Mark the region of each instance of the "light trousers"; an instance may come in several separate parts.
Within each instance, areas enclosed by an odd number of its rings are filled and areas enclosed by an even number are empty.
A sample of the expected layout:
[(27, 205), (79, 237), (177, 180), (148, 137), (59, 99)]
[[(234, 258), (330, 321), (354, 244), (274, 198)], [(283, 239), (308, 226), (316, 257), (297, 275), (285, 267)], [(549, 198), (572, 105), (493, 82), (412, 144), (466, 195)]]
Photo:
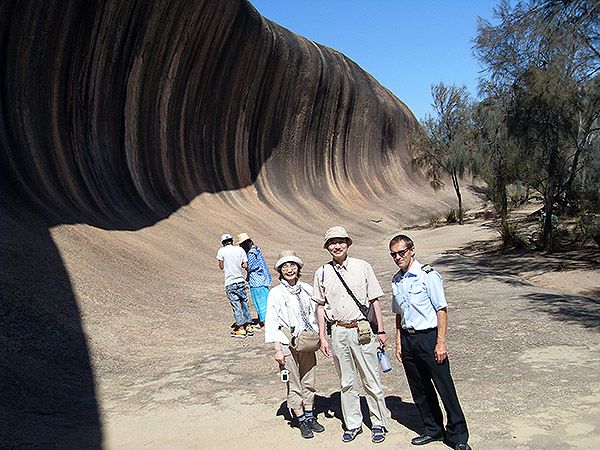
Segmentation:
[(286, 345), (282, 345), (282, 349), (285, 357), (285, 368), (289, 370), (289, 380), (287, 384), (287, 402), (288, 408), (296, 410), (303, 409), (307, 409), (312, 410), (315, 396), (315, 378), (316, 356), (315, 352), (297, 352)]
[(374, 427), (380, 427), (389, 428), (389, 424), (380, 377), (379, 366), (377, 355), (377, 339), (372, 333), (370, 343), (362, 344), (358, 343), (358, 327), (350, 328), (334, 325), (332, 329), (332, 347), (334, 363), (340, 380), (342, 413), (347, 430), (360, 427), (362, 423), (362, 415), (360, 407), (359, 386), (359, 373), (365, 391), (371, 422)]

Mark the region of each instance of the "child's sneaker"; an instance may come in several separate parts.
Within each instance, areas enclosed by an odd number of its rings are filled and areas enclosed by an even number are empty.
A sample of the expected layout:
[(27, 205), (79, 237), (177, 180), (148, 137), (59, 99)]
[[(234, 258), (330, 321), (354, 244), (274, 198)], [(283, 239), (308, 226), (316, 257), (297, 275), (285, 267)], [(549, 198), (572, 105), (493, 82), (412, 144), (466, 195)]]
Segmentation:
[(232, 331), (230, 333), (232, 337), (241, 338), (246, 338), (247, 334), (248, 333), (244, 330), (240, 329)]
[(246, 327), (246, 333), (248, 336), (252, 336), (254, 335), (254, 331), (252, 327)]

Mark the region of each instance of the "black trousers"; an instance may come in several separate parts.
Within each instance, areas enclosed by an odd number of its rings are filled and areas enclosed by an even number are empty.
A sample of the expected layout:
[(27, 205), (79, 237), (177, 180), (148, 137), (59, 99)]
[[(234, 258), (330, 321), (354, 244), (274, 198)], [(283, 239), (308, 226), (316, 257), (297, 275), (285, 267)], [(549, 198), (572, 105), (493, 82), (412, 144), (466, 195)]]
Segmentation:
[(424, 434), (438, 438), (444, 434), (443, 416), (436, 393), (436, 389), (444, 406), (447, 415), (448, 423), (446, 429), (446, 438), (453, 443), (468, 442), (468, 431), (465, 418), (458, 399), (450, 371), (449, 361), (447, 357), (441, 365), (436, 362), (434, 352), (437, 340), (437, 328), (413, 334), (403, 331), (401, 335), (402, 360), (410, 390), (425, 427)]

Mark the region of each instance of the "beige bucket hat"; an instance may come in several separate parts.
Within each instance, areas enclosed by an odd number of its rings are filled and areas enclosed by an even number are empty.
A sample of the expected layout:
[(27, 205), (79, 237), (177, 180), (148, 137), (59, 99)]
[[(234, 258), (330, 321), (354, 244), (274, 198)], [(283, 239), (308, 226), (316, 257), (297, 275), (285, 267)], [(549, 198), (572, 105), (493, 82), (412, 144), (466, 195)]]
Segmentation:
[(325, 238), (323, 248), (327, 248), (329, 240), (335, 238), (346, 238), (348, 242), (348, 248), (352, 244), (352, 240), (349, 236), (345, 228), (338, 226), (333, 226), (327, 230), (325, 234)]
[(248, 240), (251, 240), (251, 237), (246, 233), (242, 233), (237, 236), (237, 240), (236, 244), (238, 245)]
[(284, 263), (289, 262), (293, 262), (297, 264), (300, 269), (303, 265), (302, 260), (298, 257), (294, 251), (290, 250), (284, 250), (280, 252), (279, 257), (274, 267), (277, 272)]

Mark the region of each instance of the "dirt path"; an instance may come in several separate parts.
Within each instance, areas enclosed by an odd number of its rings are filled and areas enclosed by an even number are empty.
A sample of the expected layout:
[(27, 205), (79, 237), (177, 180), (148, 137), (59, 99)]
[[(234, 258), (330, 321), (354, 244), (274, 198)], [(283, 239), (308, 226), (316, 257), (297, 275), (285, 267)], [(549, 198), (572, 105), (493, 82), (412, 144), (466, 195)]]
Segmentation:
[[(450, 308), (449, 350), (455, 382), (470, 428), (473, 449), (600, 449), (600, 388), (599, 299), (545, 289), (507, 273), (475, 256), (461, 254), (458, 250), (472, 243), (496, 240), (496, 232), (479, 223), (428, 230), (414, 230), (409, 233), (416, 243), (417, 258), (434, 266), (444, 276)], [(231, 313), (219, 288), (208, 294), (216, 298), (198, 298), (211, 308), (202, 312), (191, 306), (178, 310), (163, 334), (139, 349), (135, 359), (136, 370), (117, 370), (98, 379), (98, 395), (102, 410), (105, 449), (154, 449), (245, 448), (250, 449), (309, 448), (338, 449), (373, 445), (367, 432), (348, 445), (342, 443), (338, 384), (332, 361), (319, 356), (317, 412), (327, 431), (310, 440), (301, 440), (298, 429), (291, 429), (285, 417), (284, 387), (279, 381), (270, 345), (265, 345), (261, 334), (239, 341), (226, 336)], [(420, 431), (417, 412), (410, 395), (401, 365), (394, 358), (391, 372), (383, 376), (384, 390), (391, 419), (391, 430), (382, 448), (411, 449), (410, 438)], [(395, 269), (386, 252), (387, 237), (369, 236), (352, 248), (352, 255), (370, 260), (386, 293), (384, 321), (389, 332), (394, 327), (390, 310), (389, 281)], [(307, 255), (307, 260), (326, 260), (325, 252)], [(570, 284), (570, 274), (557, 274), (554, 278), (564, 278), (563, 284)], [(426, 447), (430, 450), (449, 448), (434, 442)], [(315, 267), (304, 267), (309, 282)], [(511, 267), (510, 255), (506, 256), (506, 266)], [(593, 275), (599, 284), (597, 271)]]

